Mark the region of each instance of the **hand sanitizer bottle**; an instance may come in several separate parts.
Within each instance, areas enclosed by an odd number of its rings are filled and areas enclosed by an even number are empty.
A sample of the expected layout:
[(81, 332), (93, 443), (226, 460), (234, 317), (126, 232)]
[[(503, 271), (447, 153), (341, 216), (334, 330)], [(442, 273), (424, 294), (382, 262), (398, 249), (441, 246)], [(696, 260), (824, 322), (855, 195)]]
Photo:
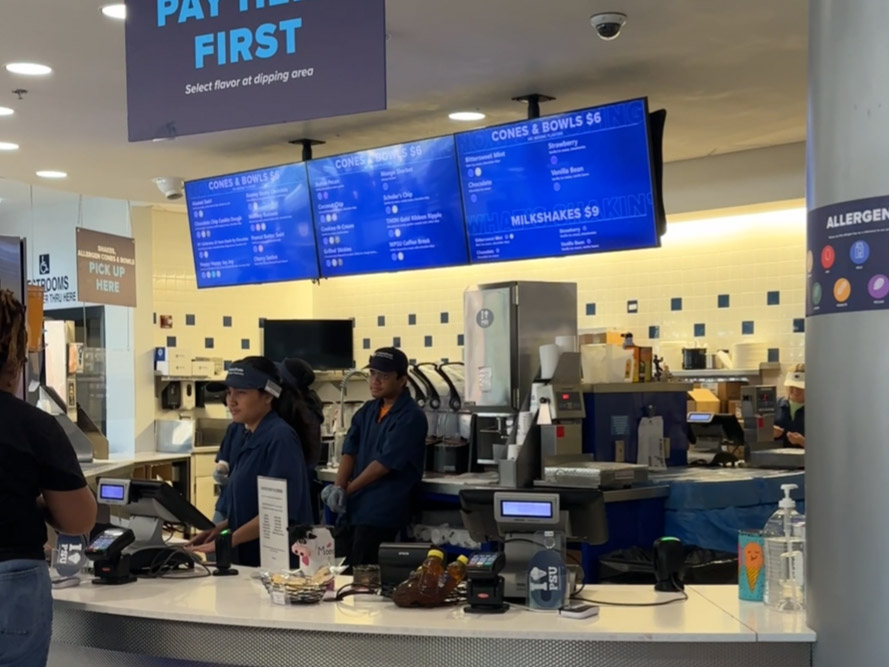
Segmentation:
[(766, 578), (764, 598), (765, 603), (775, 609), (783, 611), (799, 611), (805, 608), (805, 518), (796, 511), (796, 503), (791, 497), (791, 491), (799, 487), (794, 484), (781, 485), (785, 495), (779, 503), (779, 508), (764, 526), (766, 561)]

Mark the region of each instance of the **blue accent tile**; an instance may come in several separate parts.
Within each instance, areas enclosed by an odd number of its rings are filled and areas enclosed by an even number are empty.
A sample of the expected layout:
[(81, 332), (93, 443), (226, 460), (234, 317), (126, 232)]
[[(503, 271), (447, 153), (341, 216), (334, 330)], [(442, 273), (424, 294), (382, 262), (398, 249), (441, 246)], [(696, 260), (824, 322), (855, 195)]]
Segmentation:
[(363, 349), (366, 350), (370, 350), (371, 346), (371, 341), (369, 338), (365, 338), (364, 340), (363, 338)]
[(412, 359), (412, 358), (407, 361), (409, 361), (409, 365), (416, 365), (417, 361), (416, 359)]
[(175, 348), (177, 345), (177, 340), (176, 336), (167, 336), (166, 342), (166, 346), (168, 347)]
[(798, 318), (793, 320), (793, 333), (804, 333), (806, 329), (806, 322), (804, 318)]
[(441, 361), (442, 364), (448, 364), (449, 362), (449, 358), (442, 358)]
[(702, 337), (706, 336), (706, 325), (702, 323), (694, 324), (694, 337)]
[(671, 311), (683, 311), (683, 302), (682, 298), (671, 298)]
[(385, 326), (386, 320), (385, 316), (381, 315), (377, 317), (377, 323), (378, 327), (383, 327)]
[(718, 295), (718, 308), (730, 308), (730, 295), (726, 294), (721, 294), (723, 295)]
[(213, 349), (215, 345), (215, 343), (214, 338), (210, 337), (206, 337), (208, 338), (205, 338), (205, 348), (208, 349)]
[(394, 337), (393, 340), (393, 347), (397, 348), (401, 348), (401, 337)]
[(767, 294), (767, 305), (772, 306), (780, 305), (780, 291), (769, 291)]
[(250, 350), (251, 346), (251, 344), (249, 339), (242, 339), (241, 342), (241, 349), (244, 350)]
[(586, 306), (586, 315), (589, 316), (595, 316), (596, 314), (596, 303), (587, 303)]
[(408, 323), (411, 327), (412, 326), (416, 325), (417, 321), (417, 316), (414, 314), (409, 314), (408, 319)]
[(768, 351), (768, 363), (776, 363), (780, 362), (780, 350), (777, 348), (769, 348)]
[(449, 314), (448, 312), (442, 312), (440, 315), (440, 320), (441, 324), (449, 324), (450, 319)]
[(465, 345), (465, 338), (464, 334), (459, 334), (457, 337), (457, 345), (461, 347)]
[(195, 326), (196, 324), (196, 316), (193, 314), (186, 314), (185, 318), (185, 322), (186, 326)]
[(660, 339), (660, 326), (649, 326), (649, 339)]
[(223, 316), (223, 327), (229, 328), (232, 327), (232, 317), (230, 316)]
[(753, 335), (755, 330), (755, 326), (753, 321), (743, 321), (742, 324), (742, 335)]
[(265, 327), (266, 319), (267, 318), (259, 318), (258, 325), (260, 329), (263, 329)]
[(230, 369), (233, 364), (233, 361), (229, 360), (224, 360), (224, 370), (227, 371)]
[(153, 324), (156, 325), (157, 323), (157, 313), (153, 313)]
[(627, 312), (631, 314), (638, 314), (639, 310), (638, 300), (631, 300), (627, 302)]
[(433, 337), (428, 335), (424, 337), (424, 347), (429, 348), (433, 347)]

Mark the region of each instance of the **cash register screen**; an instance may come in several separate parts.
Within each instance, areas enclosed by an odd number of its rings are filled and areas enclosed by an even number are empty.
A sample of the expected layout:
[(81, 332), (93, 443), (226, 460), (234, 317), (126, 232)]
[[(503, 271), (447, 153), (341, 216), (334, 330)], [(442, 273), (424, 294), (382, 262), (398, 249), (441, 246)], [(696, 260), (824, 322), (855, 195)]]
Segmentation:
[(552, 503), (546, 502), (522, 501), (501, 501), (501, 514), (503, 517), (522, 518), (553, 518), (553, 507)]
[(125, 494), (125, 487), (121, 485), (105, 484), (99, 484), (99, 500), (110, 500), (123, 501)]

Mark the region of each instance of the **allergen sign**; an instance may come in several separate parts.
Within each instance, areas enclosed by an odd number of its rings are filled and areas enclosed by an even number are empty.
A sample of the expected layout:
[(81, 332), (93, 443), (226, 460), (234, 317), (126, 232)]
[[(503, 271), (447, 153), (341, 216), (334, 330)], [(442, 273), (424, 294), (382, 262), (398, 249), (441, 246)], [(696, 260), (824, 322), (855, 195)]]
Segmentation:
[(883, 196), (835, 204), (810, 211), (808, 215), (807, 291), (807, 316), (889, 309), (889, 197)]
[(81, 302), (135, 307), (137, 304), (136, 295), (135, 239), (107, 234), (78, 227), (76, 237), (78, 289), (78, 297)]

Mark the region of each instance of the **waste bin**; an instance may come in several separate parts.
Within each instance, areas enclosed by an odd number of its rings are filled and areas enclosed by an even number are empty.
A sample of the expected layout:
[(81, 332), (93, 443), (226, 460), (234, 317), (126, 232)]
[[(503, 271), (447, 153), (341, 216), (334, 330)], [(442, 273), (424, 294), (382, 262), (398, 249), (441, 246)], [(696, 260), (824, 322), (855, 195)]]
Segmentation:
[[(654, 585), (655, 577), (653, 558), (654, 554), (653, 549), (634, 547), (612, 552), (600, 558), (598, 567), (599, 581), (603, 583), (623, 584)], [(704, 549), (688, 544), (685, 548), (685, 583), (702, 585), (729, 584), (738, 584), (738, 559), (736, 554)]]

